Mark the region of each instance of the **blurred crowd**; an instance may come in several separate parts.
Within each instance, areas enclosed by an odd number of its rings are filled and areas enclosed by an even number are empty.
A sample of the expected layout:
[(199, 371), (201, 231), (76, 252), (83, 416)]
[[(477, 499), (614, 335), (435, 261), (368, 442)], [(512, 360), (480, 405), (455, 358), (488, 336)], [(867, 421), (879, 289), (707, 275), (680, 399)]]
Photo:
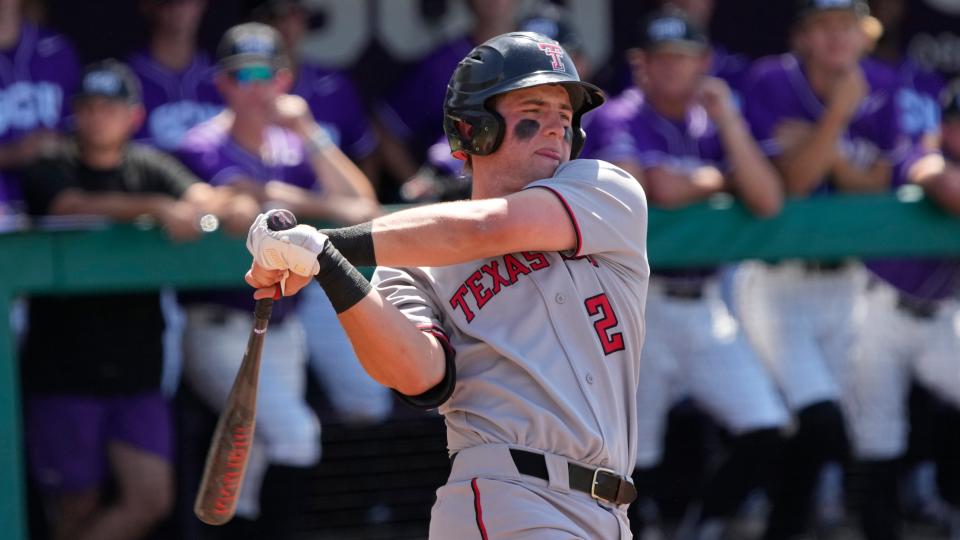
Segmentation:
[[(612, 100), (583, 120), (587, 136), (582, 158), (609, 160), (642, 182), (652, 207), (678, 208), (729, 192), (760, 220), (778, 215), (786, 198), (828, 197), (840, 193), (884, 193), (913, 184), (947, 212), (960, 213), (960, 78), (921, 64), (901, 38), (905, 0), (801, 0), (791, 8), (788, 51), (756, 59), (734, 52), (707, 35), (722, 7), (709, 0), (650, 1), (632, 27), (625, 55), (594, 66), (563, 3), (470, 0), (471, 30), (425, 56), (371, 105), (344, 72), (312, 63), (301, 54), (312, 22), (307, 4), (294, 0), (264, 1), (223, 35), (213, 57), (197, 45), (206, 0), (139, 0), (149, 31), (144, 48), (124, 59), (102, 59), (82, 67), (68, 38), (27, 19), (20, 0), (0, 0), (0, 215), (9, 225), (55, 223), (69, 216), (104, 216), (120, 222), (148, 218), (179, 243), (216, 227), (242, 237), (258, 212), (285, 207), (301, 218), (351, 226), (381, 214), (381, 203), (453, 200), (470, 197), (470, 177), (443, 137), (443, 101), (449, 76), (471, 49), (498, 34), (516, 30), (543, 33), (562, 44), (585, 81), (604, 71)], [(867, 540), (904, 538), (903, 518), (922, 520), (945, 539), (960, 540), (960, 259), (913, 258), (908, 260), (797, 260), (681, 270), (652, 267), (639, 397), (640, 447), (633, 477), (641, 496), (630, 513), (635, 534), (642, 539), (797, 538), (839, 530), (852, 506)], [(176, 431), (170, 417), (170, 395), (185, 387), (213, 412), (223, 407), (253, 319), (251, 293), (241, 290), (32, 296), (26, 304), (20, 345), (29, 479), (42, 495), (51, 539), (145, 538), (172, 512)], [(307, 471), (321, 460), (320, 423), (304, 394), (311, 373), (344, 423), (370, 426), (390, 419), (394, 397), (363, 372), (324, 292), (315, 284), (302, 294), (276, 305), (265, 345), (256, 436), (230, 538), (289, 538)], [(712, 440), (710, 451), (679, 467), (698, 473), (678, 513), (671, 494), (679, 476), (667, 429), (678, 416), (703, 420), (682, 433), (686, 441)], [(858, 489), (849, 486), (850, 470), (857, 470)]]

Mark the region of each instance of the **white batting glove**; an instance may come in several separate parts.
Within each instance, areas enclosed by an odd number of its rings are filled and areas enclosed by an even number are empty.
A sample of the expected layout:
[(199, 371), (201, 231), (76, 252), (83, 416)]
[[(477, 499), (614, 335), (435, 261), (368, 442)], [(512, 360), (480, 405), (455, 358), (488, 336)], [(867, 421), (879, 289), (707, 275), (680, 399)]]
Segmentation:
[(316, 275), (319, 271), (318, 255), (322, 252), (327, 237), (312, 226), (302, 224), (286, 230), (273, 231), (267, 226), (268, 214), (261, 213), (256, 219), (249, 230), (246, 246), (258, 265), (271, 270), (287, 270), (302, 276)]

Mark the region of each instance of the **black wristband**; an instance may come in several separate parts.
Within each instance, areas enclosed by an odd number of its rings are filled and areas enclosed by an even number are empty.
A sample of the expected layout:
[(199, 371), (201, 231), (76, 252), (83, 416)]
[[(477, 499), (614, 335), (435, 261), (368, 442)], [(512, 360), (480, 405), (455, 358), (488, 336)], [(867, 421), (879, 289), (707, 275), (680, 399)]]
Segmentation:
[(334, 229), (320, 229), (322, 233), (326, 235), (335, 248), (352, 264), (358, 266), (376, 266), (375, 251), (372, 236), (372, 222), (367, 222), (353, 226)]
[(337, 314), (344, 312), (364, 298), (373, 287), (360, 273), (337, 249), (331, 242), (325, 242), (323, 252), (317, 257), (321, 268), (315, 278), (327, 294)]

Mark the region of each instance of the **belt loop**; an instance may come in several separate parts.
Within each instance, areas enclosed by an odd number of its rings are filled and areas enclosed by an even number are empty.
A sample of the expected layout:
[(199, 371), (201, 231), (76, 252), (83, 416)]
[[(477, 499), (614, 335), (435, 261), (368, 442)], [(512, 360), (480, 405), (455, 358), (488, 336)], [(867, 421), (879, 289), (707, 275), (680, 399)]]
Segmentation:
[(569, 474), (568, 461), (563, 457), (553, 454), (548, 453), (544, 455), (548, 474), (548, 486), (552, 489), (564, 493), (570, 492)]

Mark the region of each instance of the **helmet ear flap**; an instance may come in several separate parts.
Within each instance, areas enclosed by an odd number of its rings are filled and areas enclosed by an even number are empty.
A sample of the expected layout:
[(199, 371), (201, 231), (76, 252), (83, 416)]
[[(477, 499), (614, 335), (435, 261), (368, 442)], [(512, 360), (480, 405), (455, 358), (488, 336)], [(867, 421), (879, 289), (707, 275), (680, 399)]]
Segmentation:
[(581, 126), (581, 120), (579, 116), (575, 120), (572, 129), (573, 133), (572, 135), (570, 160), (577, 159), (585, 144), (586, 132)]

